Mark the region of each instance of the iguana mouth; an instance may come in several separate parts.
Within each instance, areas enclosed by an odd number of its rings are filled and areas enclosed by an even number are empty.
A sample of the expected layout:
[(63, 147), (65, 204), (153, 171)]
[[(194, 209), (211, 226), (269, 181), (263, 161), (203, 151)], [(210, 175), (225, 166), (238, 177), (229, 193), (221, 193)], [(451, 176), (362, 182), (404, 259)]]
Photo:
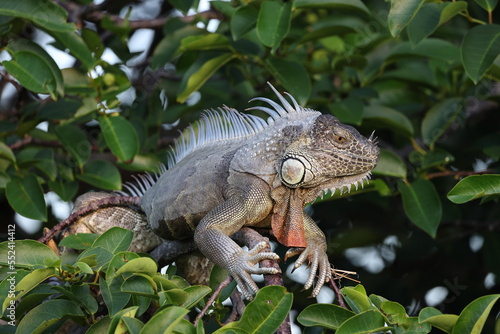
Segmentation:
[(368, 183), (371, 178), (371, 170), (363, 173), (345, 176), (338, 177), (333, 179), (328, 183), (326, 188), (322, 189), (322, 193), (320, 196), (322, 197), (328, 194), (334, 195), (338, 189), (340, 195), (351, 192), (354, 187), (357, 191), (360, 187), (364, 189), (365, 182)]

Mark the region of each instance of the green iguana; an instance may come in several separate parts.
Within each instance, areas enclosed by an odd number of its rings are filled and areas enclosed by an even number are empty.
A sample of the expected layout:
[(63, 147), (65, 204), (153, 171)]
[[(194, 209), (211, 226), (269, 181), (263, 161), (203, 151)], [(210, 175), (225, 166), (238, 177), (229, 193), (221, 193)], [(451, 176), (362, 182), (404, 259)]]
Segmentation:
[[(309, 290), (318, 277), (311, 296), (317, 296), (321, 287), (333, 276), (326, 251), (327, 247), (325, 236), (312, 219), (302, 211), (304, 206), (327, 193), (363, 186), (378, 161), (379, 149), (373, 135), (368, 139), (360, 135), (356, 129), (341, 123), (335, 117), (302, 107), (288, 94), (291, 104), (270, 84), (282, 105), (266, 98), (259, 97), (252, 99), (268, 103), (270, 107), (256, 106), (250, 109), (263, 111), (271, 117), (266, 121), (256, 116), (241, 113), (229, 107), (208, 111), (202, 119), (186, 130), (176, 142), (167, 165), (160, 175), (141, 177), (136, 185), (125, 185), (129, 195), (141, 197), (140, 206), (144, 214), (134, 212), (135, 218), (119, 218), (134, 228), (146, 229), (146, 219), (154, 234), (168, 240), (179, 240), (193, 238), (198, 248), (210, 261), (227, 270), (237, 282), (244, 296), (249, 300), (258, 289), (250, 274), (277, 274), (279, 269), (254, 267), (263, 259), (279, 259), (278, 255), (272, 252), (260, 252), (268, 245), (263, 241), (247, 252), (229, 237), (244, 227), (271, 227), (274, 235), (281, 244), (290, 247), (285, 258), (300, 254), (294, 265), (295, 269), (307, 262), (311, 269), (304, 288)], [(161, 241), (148, 231), (147, 237), (133, 242), (143, 251), (142, 243), (147, 242), (146, 248), (154, 247)], [(108, 225), (116, 208), (107, 208)]]

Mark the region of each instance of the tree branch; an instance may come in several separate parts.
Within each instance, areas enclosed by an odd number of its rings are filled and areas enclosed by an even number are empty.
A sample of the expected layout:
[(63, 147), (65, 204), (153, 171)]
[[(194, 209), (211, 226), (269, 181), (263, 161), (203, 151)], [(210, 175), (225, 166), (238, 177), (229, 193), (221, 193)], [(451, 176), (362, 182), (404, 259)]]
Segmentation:
[(429, 180), (434, 178), (448, 176), (452, 176), (456, 178), (469, 176), (472, 175), (480, 175), (494, 173), (495, 171), (491, 169), (489, 169), (482, 171), (478, 172), (474, 171), (451, 171), (449, 170), (441, 172), (431, 173), (427, 175), (427, 179), (429, 179)]

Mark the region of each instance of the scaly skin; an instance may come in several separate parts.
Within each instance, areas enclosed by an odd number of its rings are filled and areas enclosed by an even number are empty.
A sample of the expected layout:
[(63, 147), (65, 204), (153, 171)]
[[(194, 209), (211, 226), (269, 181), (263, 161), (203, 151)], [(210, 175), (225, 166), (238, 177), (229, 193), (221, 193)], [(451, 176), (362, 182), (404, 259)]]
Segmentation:
[[(312, 219), (303, 212), (303, 207), (328, 192), (362, 185), (377, 163), (379, 152), (375, 139), (362, 137), (354, 128), (340, 123), (335, 117), (299, 107), (292, 97), (293, 107), (271, 86), (277, 95), (283, 107), (268, 99), (256, 98), (270, 104), (274, 108), (254, 107), (269, 113), (274, 121), (264, 124), (262, 120), (243, 115), (227, 107), (218, 114), (213, 112), (198, 125), (198, 129), (205, 127), (206, 138), (188, 129), (174, 149), (175, 158), (159, 178), (147, 177), (138, 180), (141, 190), (129, 184), (129, 190), (135, 196), (142, 196), (141, 205), (145, 216), (130, 209), (120, 208), (119, 223), (133, 229), (147, 221), (155, 234), (167, 240), (181, 240), (193, 238), (200, 251), (212, 262), (227, 270), (237, 282), (244, 296), (249, 300), (258, 289), (250, 274), (277, 274), (278, 269), (254, 267), (260, 260), (280, 258), (272, 252), (260, 252), (268, 245), (261, 243), (246, 252), (229, 237), (244, 227), (270, 227), (279, 242), (290, 248), (284, 259), (299, 254), (294, 266), (310, 265), (310, 273), (304, 287), (309, 290), (317, 277), (312, 296), (317, 296), (321, 288), (331, 277), (331, 268), (326, 252), (327, 246), (325, 236)], [(86, 218), (89, 222), (104, 221), (105, 226), (116, 225), (112, 218), (114, 208), (106, 208)], [(153, 237), (148, 227), (140, 227), (147, 232), (137, 231), (140, 238), (146, 237), (150, 243), (158, 244), (161, 240)], [(228, 136), (223, 123), (236, 130)]]
[(258, 289), (250, 274), (277, 274), (276, 269), (256, 268), (255, 264), (264, 259), (277, 259), (278, 255), (274, 253), (258, 253), (266, 245), (260, 245), (246, 252), (229, 237), (244, 226), (271, 227), (279, 242), (292, 248), (286, 257), (301, 253), (295, 264), (296, 268), (307, 262), (312, 269), (304, 287), (310, 289), (318, 275), (312, 296), (317, 296), (321, 287), (331, 279), (331, 269), (326, 252), (325, 236), (310, 217), (303, 213), (303, 207), (328, 191), (365, 181), (376, 164), (379, 152), (375, 142), (360, 135), (354, 128), (341, 124), (335, 117), (310, 110), (304, 110), (283, 115), (258, 134), (211, 143), (194, 150), (160, 176), (159, 180), (142, 196), (142, 206), (154, 232), (166, 239), (184, 239), (192, 236), (201, 252), (214, 263), (226, 269), (237, 282), (244, 296), (249, 300)]

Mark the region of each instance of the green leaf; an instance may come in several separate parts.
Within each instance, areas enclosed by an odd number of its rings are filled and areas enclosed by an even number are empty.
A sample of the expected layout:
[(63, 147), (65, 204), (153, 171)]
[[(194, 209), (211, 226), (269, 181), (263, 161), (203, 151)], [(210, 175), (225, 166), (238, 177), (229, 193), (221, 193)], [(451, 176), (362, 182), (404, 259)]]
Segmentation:
[(90, 162), (85, 165), (83, 170), (83, 174), (77, 174), (76, 177), (80, 180), (85, 182), (95, 187), (107, 190), (114, 190), (121, 189), (121, 176), (118, 170), (111, 162), (103, 160), (95, 160)]
[[(16, 261), (15, 266), (33, 269), (40, 268), (45, 268), (49, 263), (53, 263), (59, 259), (59, 258), (50, 247), (35, 240), (26, 239), (24, 240), (15, 240), (15, 251)], [(9, 249), (12, 250), (12, 247), (9, 247), (9, 242), (7, 241), (0, 244), (0, 264), (4, 265), (9, 263), (7, 257)]]
[(51, 190), (55, 192), (62, 200), (67, 202), (68, 201), (72, 200), (76, 194), (78, 190), (79, 186), (78, 182), (74, 181), (65, 181), (67, 182), (57, 180), (55, 181), (48, 181), (48, 184)]
[(113, 253), (108, 250), (104, 249), (100, 247), (93, 247), (85, 250), (78, 256), (77, 261), (88, 263), (90, 259), (92, 263), (92, 267), (98, 271), (102, 268), (108, 265), (113, 257)]
[(422, 0), (391, 0), (391, 7), (388, 16), (388, 23), (390, 32), (393, 37), (397, 37), (406, 26), (414, 17), (417, 13), (422, 5), (426, 1)]
[(497, 301), (500, 297), (500, 294), (492, 294), (494, 295), (489, 295), (478, 298), (472, 302), (464, 308), (459, 316), (453, 329), (452, 334), (481, 334), (483, 328), (489, 314), (493, 306)]
[(16, 162), (16, 159), (14, 154), (10, 147), (5, 144), (6, 143), (0, 142), (0, 157), (6, 158), (8, 160), (14, 163)]
[(486, 196), (500, 194), (500, 175), (490, 174), (486, 175), (475, 175), (469, 176), (459, 181), (450, 191), (447, 195), (448, 199), (454, 203), (458, 204), (462, 204), (472, 200)]
[(177, 327), (183, 318), (190, 310), (176, 306), (170, 306), (159, 311), (155, 313), (155, 314), (144, 326), (141, 333), (175, 333)]
[(12, 55), (12, 60), (2, 62), (2, 64), (9, 73), (13, 76), (27, 89), (37, 93), (48, 93), (56, 100), (60, 96), (64, 95), (63, 78), (60, 70), (55, 62), (45, 50), (37, 44), (28, 40), (22, 39), (15, 39), (7, 45), (6, 50)]
[(384, 129), (388, 128), (409, 138), (413, 137), (414, 132), (412, 124), (406, 116), (400, 112), (394, 109), (379, 105), (371, 105), (369, 106), (365, 106), (363, 115), (363, 119), (380, 128)]
[(126, 316), (122, 316), (118, 325), (118, 327), (122, 327), (126, 332), (126, 333), (133, 334), (139, 334), (141, 330), (144, 325), (139, 319), (132, 317)]
[(347, 97), (341, 101), (331, 104), (328, 106), (331, 112), (343, 123), (353, 124), (358, 126), (361, 125), (362, 117), (363, 119), (364, 104), (362, 100), (357, 98), (351, 97)]
[(192, 6), (194, 1), (195, 0), (170, 0), (170, 3), (177, 9), (186, 14)]
[(237, 56), (232, 53), (226, 53), (211, 59), (203, 63), (200, 68), (191, 73), (186, 74), (185, 78), (187, 78), (185, 85), (183, 85), (183, 90), (178, 94), (177, 101), (180, 103), (184, 103), (192, 93), (196, 91), (211, 77), (224, 65)]
[(108, 333), (121, 334), (126, 334), (127, 332), (120, 328), (119, 329), (120, 322), (121, 324), (121, 319), (123, 316), (130, 317), (135, 317), (137, 313), (139, 307), (137, 306), (130, 306), (117, 312), (112, 318), (112, 320), (109, 328)]
[(382, 312), (386, 317), (389, 323), (392, 324), (403, 325), (405, 322), (408, 316), (407, 316), (405, 308), (400, 304), (396, 302), (389, 301), (385, 301), (380, 305), (380, 309)]
[(15, 211), (23, 216), (33, 219), (43, 221), (47, 221), (47, 209), (42, 188), (35, 174), (29, 174), (29, 175), (21, 179), (14, 178), (9, 181), (6, 186), (6, 196), (10, 205)]
[(457, 97), (455, 98), (450, 98), (442, 101), (432, 107), (426, 114), (422, 122), (421, 129), (423, 139), (426, 144), (433, 147), (435, 142), (443, 135), (456, 118), (463, 110), (462, 98)]
[(72, 124), (68, 124), (55, 127), (54, 131), (57, 136), (62, 143), (64, 147), (70, 154), (80, 167), (90, 158), (91, 150), (91, 145), (87, 138), (86, 134), (78, 127)]
[(420, 311), (418, 318), (419, 323), (427, 323), (447, 333), (451, 334), (454, 326), (459, 316), (452, 314), (443, 314), (438, 310), (432, 307), (426, 307)]
[(484, 9), (487, 11), (492, 12), (495, 8), (498, 2), (498, 0), (473, 0)]
[[(293, 294), (287, 292), (285, 287), (279, 286), (266, 286), (257, 293), (254, 300), (250, 303), (248, 305), (239, 321), (235, 322), (232, 328), (243, 330), (250, 333), (273, 333), (281, 324), (289, 312), (292, 305), (293, 298)], [(222, 330), (214, 332), (217, 333), (222, 332)]]
[(380, 311), (372, 309), (365, 311), (354, 316), (347, 320), (337, 329), (336, 334), (365, 334), (381, 331), (386, 331), (392, 328), (388, 327), (384, 327), (384, 318)]
[(155, 261), (148, 257), (142, 257), (134, 259), (129, 261), (119, 268), (115, 275), (119, 275), (125, 273), (142, 273), (147, 275), (151, 277), (157, 273), (158, 269)]
[(86, 70), (91, 70), (94, 66), (94, 59), (91, 52), (81, 36), (73, 31), (66, 31), (56, 32), (54, 31), (50, 33), (53, 37), (67, 48), (68, 48), (72, 55), (82, 62)]
[(256, 27), (256, 24), (259, 13), (259, 11), (256, 7), (252, 6), (242, 6), (237, 9), (231, 18), (230, 24), (232, 36), (233, 40), (238, 40), (244, 36), (247, 33)]
[(469, 30), (463, 40), (460, 51), (463, 65), (470, 79), (476, 84), (484, 75), (491, 66), (496, 58), (500, 53), (500, 25), (496, 24), (489, 24), (485, 25), (479, 25)]
[(367, 295), (365, 290), (362, 285), (358, 285), (354, 287), (346, 287), (340, 290), (343, 294), (346, 301), (351, 309), (356, 313), (360, 313), (369, 310), (375, 309)]
[(91, 233), (79, 233), (75, 234), (71, 234), (62, 239), (58, 246), (68, 247), (77, 250), (83, 250), (88, 248), (92, 246), (92, 245), (99, 235)]
[(110, 316), (114, 317), (118, 313), (127, 305), (131, 297), (131, 294), (121, 291), (121, 286), (124, 281), (121, 277), (118, 279), (113, 280), (110, 284), (101, 275), (99, 278), (99, 285), (101, 288), (101, 293), (104, 301), (108, 309)]
[(31, 21), (35, 24), (44, 29), (51, 31), (71, 31), (75, 30), (75, 25), (67, 22), (67, 12), (61, 7), (52, 1), (48, 0), (26, 0), (20, 1), (4, 0), (0, 0), (0, 15), (11, 16), (23, 18)]
[(436, 3), (429, 3), (423, 5), (415, 16), (408, 25), (408, 36), (413, 47), (423, 40), (435, 31), (439, 24), (441, 15), (441, 11)]
[(424, 155), (421, 167), (422, 169), (426, 169), (437, 166), (444, 166), (453, 161), (454, 161), (454, 157), (448, 152), (444, 150), (440, 149), (435, 149), (431, 151), (429, 151)]
[(126, 119), (121, 116), (104, 116), (99, 118), (100, 127), (105, 140), (112, 152), (119, 160), (126, 162), (131, 161), (138, 152), (139, 150), (139, 141), (137, 133), (133, 125)]
[(135, 274), (125, 279), (125, 280), (121, 286), (121, 291), (129, 293), (135, 295), (147, 297), (152, 298), (158, 298), (154, 291), (151, 283), (150, 278), (140, 274)]
[(434, 38), (427, 38), (414, 47), (413, 48), (410, 42), (401, 42), (396, 44), (387, 57), (386, 62), (395, 61), (411, 57), (416, 57), (430, 59), (435, 59), (444, 61), (447, 63), (454, 63), (460, 61), (460, 49), (455, 45), (448, 41)]
[(91, 295), (89, 284), (83, 283), (84, 284), (75, 284), (71, 285), (71, 291), (73, 295), (76, 299), (74, 301), (82, 305), (89, 313), (93, 314), (98, 311), (98, 304), (94, 297)]
[(37, 306), (28, 312), (22, 319), (17, 327), (17, 332), (22, 333), (28, 333), (35, 334), (43, 332), (62, 318), (67, 315), (79, 317), (83, 317), (84, 313), (76, 303), (68, 300), (57, 299), (47, 301)]
[(194, 35), (188, 36), (182, 39), (180, 49), (181, 52), (188, 51), (204, 51), (209, 50), (228, 49), (232, 49), (228, 38), (223, 35), (215, 33), (200, 35)]
[(274, 78), (296, 99), (299, 104), (304, 105), (308, 100), (312, 91), (310, 78), (308, 73), (304, 66), (298, 62), (286, 59), (274, 57), (266, 58), (265, 65)]
[(355, 315), (355, 313), (337, 305), (331, 304), (314, 304), (307, 307), (298, 315), (297, 320), (299, 323), (306, 327), (319, 326), (334, 330), (338, 329), (339, 326), (344, 322)]
[(297, 8), (321, 8), (343, 10), (350, 10), (359, 12), (370, 16), (370, 11), (362, 1), (358, 0), (295, 0), (293, 5)]
[(154, 69), (161, 67), (172, 60), (179, 48), (183, 39), (187, 37), (192, 36), (196, 34), (202, 34), (204, 31), (198, 28), (191, 26), (187, 26), (169, 33), (159, 42), (154, 51), (151, 62), (151, 67)]
[(184, 289), (185, 292), (187, 292), (187, 297), (183, 304), (181, 306), (185, 307), (185, 308), (189, 309), (193, 307), (197, 304), (206, 296), (212, 292), (212, 288), (202, 285), (198, 285), (196, 286), (191, 286)]
[(454, 17), (461, 12), (467, 9), (468, 5), (469, 4), (465, 1), (453, 1), (455, 2), (450, 2), (442, 3), (438, 4), (438, 6), (441, 11), (441, 15), (439, 25), (441, 25), (449, 20)]
[(407, 184), (401, 181), (398, 184), (398, 188), (401, 193), (404, 209), (409, 219), (416, 225), (434, 238), (442, 216), (442, 209), (441, 202), (434, 186), (429, 180), (419, 179), (411, 184)]
[(256, 27), (257, 35), (262, 44), (272, 48), (272, 54), (278, 48), (281, 42), (289, 32), (290, 28), (291, 14), (292, 2), (287, 2), (283, 3), (274, 1), (263, 1), (261, 4)]
[(373, 171), (374, 174), (390, 176), (401, 178), (406, 178), (407, 174), (407, 168), (404, 162), (399, 156), (394, 153), (384, 149), (381, 149), (379, 159), (377, 165)]
[(133, 237), (133, 232), (129, 230), (115, 226), (111, 228), (105, 232), (96, 239), (92, 245), (92, 248), (99, 247), (105, 249), (114, 254), (122, 251), (126, 251), (129, 247), (132, 241)]
[(33, 289), (48, 278), (55, 275), (55, 268), (45, 268), (43, 269), (37, 269), (31, 272), (22, 278), (16, 285), (15, 290), (18, 294), (13, 298), (5, 298), (2, 307), (2, 314), (10, 304), (12, 299), (16, 301), (23, 297)]

